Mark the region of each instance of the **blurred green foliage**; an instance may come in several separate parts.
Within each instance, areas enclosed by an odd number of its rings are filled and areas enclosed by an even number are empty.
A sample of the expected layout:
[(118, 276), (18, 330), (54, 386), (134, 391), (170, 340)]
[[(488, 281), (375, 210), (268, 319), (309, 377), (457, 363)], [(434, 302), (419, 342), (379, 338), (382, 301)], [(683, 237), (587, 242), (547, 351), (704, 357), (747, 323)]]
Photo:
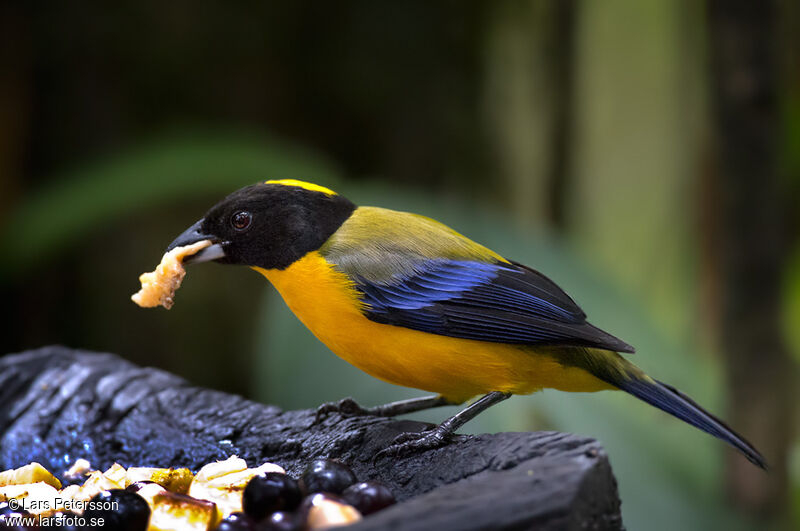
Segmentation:
[(320, 155), (257, 132), (192, 129), (171, 131), (93, 163), (50, 178), (53, 183), (22, 201), (8, 217), (0, 234), (0, 246), (4, 249), (6, 258), (0, 264), (1, 278), (11, 278), (15, 271), (45, 261), (93, 232), (96, 228), (114, 223), (144, 209), (173, 204), (182, 205), (194, 199), (215, 197), (263, 179), (265, 175), (287, 178), (306, 175), (318, 175), (321, 180), (333, 180), (337, 172), (329, 161)]

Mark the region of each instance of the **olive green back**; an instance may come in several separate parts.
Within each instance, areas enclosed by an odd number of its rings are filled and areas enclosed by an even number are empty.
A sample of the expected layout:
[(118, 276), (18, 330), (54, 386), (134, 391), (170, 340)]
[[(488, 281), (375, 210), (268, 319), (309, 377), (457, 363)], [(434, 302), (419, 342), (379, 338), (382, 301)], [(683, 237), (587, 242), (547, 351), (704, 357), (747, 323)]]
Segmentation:
[(492, 263), (506, 260), (486, 247), (476, 243), (439, 222), (421, 215), (375, 207), (359, 207), (323, 245), (319, 251), (328, 261), (336, 265), (339, 270), (351, 276), (359, 276), (371, 282), (385, 282), (395, 278), (406, 277), (421, 269), (424, 262), (431, 259), (468, 260)]

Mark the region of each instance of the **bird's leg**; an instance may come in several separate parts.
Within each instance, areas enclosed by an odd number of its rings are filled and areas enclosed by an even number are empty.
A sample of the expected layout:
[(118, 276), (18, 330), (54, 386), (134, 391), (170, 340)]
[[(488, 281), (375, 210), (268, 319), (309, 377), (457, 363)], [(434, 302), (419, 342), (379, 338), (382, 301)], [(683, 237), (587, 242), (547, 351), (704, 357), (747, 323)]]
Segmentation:
[(455, 431), (480, 413), (492, 406), (511, 397), (510, 393), (495, 391), (487, 394), (431, 430), (417, 433), (405, 433), (395, 438), (392, 445), (376, 454), (375, 459), (386, 456), (396, 457), (423, 450), (435, 448), (444, 445)]
[(361, 407), (354, 399), (349, 397), (336, 402), (322, 404), (317, 410), (315, 424), (322, 420), (329, 414), (335, 412), (345, 416), (355, 416), (370, 415), (387, 417), (416, 412), (431, 408), (457, 404), (440, 395), (408, 399), (368, 408)]

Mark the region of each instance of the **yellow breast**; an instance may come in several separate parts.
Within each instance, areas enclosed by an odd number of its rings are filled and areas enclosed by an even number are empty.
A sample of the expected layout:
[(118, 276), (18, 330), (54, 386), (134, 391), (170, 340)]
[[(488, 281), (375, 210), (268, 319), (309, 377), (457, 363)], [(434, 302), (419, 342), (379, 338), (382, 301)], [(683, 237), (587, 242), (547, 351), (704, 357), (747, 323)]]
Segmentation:
[(548, 387), (571, 391), (594, 391), (610, 387), (581, 369), (564, 366), (558, 362), (553, 349), (533, 349), (529, 347), (447, 337), (371, 321), (360, 311), (363, 306), (352, 282), (346, 275), (338, 271), (317, 252), (311, 252), (284, 270), (270, 270), (254, 267), (275, 286), (292, 312), (327, 346), (337, 355), (364, 371), (387, 382), (439, 393), (455, 401), (463, 401), (473, 396), (493, 391), (501, 391), (522, 394)]

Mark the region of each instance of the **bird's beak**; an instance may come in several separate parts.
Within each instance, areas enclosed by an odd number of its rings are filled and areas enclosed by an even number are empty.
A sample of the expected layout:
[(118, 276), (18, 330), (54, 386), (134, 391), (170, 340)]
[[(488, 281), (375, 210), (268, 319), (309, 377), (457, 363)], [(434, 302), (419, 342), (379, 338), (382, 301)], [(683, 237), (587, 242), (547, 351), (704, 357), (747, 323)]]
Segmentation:
[(185, 264), (205, 262), (219, 259), (225, 257), (224, 244), (218, 237), (208, 234), (203, 233), (201, 229), (204, 219), (200, 219), (176, 238), (167, 248), (167, 252), (177, 247), (185, 246), (193, 244), (203, 240), (211, 240), (213, 244), (193, 255), (185, 257), (182, 262)]

